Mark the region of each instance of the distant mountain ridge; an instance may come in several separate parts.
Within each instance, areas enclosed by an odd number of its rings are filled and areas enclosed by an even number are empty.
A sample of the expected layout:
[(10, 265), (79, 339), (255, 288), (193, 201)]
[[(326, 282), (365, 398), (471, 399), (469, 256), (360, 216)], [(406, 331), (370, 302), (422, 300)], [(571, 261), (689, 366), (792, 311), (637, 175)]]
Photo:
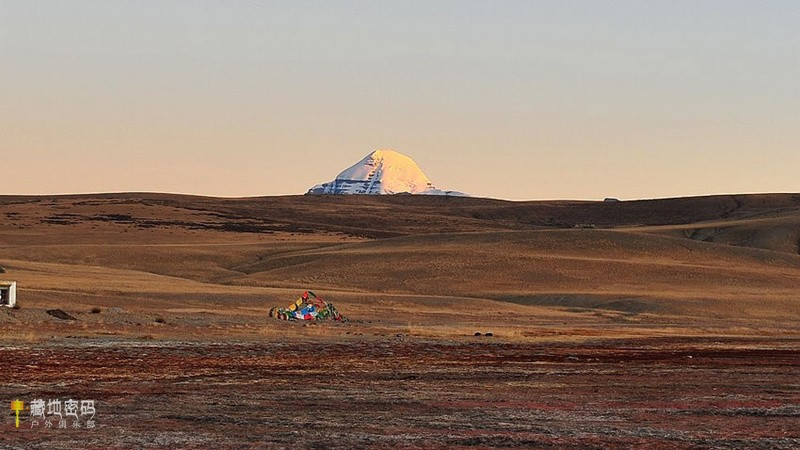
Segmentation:
[(339, 173), (333, 181), (314, 186), (306, 193), (313, 195), (383, 195), (404, 193), (426, 195), (437, 195), (468, 196), (461, 192), (437, 189), (412, 158), (395, 151), (386, 149), (380, 149), (374, 151), (352, 166)]

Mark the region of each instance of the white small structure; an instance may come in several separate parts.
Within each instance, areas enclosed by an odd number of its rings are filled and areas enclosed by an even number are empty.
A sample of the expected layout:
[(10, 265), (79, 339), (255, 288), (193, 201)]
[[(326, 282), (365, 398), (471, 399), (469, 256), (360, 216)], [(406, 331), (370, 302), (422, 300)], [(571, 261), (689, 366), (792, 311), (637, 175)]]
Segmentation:
[(16, 303), (16, 294), (17, 282), (13, 281), (0, 281), (0, 307), (4, 306), (7, 307), (13, 307)]

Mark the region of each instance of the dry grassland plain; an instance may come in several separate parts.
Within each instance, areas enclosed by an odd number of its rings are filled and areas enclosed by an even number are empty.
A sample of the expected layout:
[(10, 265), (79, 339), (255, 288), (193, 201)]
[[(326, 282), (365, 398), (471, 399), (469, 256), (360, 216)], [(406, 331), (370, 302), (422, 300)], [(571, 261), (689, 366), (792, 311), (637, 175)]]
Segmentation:
[[(0, 365), (3, 369), (0, 399), (71, 398), (94, 399), (98, 405), (97, 429), (49, 430), (32, 427), (26, 410), (18, 430), (7, 404), (0, 428), (0, 448), (65, 448), (464, 447), (797, 448), (800, 444), (800, 207), (799, 194), (739, 195), (617, 202), (511, 202), (488, 199), (415, 196), (302, 196), (229, 199), (159, 194), (100, 194), (68, 196), (0, 196), (0, 280), (17, 280), (19, 309), (0, 308)], [(268, 317), (269, 308), (287, 305), (307, 288), (320, 293), (351, 320), (343, 323), (291, 324)], [(46, 311), (66, 311), (74, 320), (59, 319)]]

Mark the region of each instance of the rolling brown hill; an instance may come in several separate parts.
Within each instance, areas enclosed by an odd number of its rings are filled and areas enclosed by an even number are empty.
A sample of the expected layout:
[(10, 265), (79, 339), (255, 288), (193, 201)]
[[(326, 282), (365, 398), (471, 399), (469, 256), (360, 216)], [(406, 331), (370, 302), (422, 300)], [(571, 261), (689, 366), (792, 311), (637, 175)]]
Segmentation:
[(755, 219), (779, 220), (793, 224), (800, 215), (800, 194), (771, 194), (729, 195), (617, 202), (613, 203), (580, 201), (541, 201), (519, 202), (477, 198), (399, 195), (387, 196), (292, 196), (231, 199), (165, 194), (137, 194), (133, 193), (60, 196), (0, 196), (0, 204), (8, 220), (21, 221), (27, 216), (28, 221), (57, 225), (66, 225), (84, 222), (108, 222), (140, 228), (165, 227), (203, 229), (237, 232), (331, 232), (370, 237), (377, 237), (444, 232), (569, 228), (578, 226), (615, 227), (686, 225), (709, 222), (725, 226)]
[(800, 194), (736, 195), (605, 203), (567, 201), (513, 202), (490, 199), (423, 196), (301, 196), (228, 199), (178, 195), (137, 193), (58, 196), (0, 196), (0, 262), (31, 296), (55, 306), (63, 297), (88, 302), (101, 298), (140, 302), (154, 308), (176, 308), (203, 299), (218, 305), (220, 299), (280, 299), (306, 287), (334, 292), (346, 301), (364, 302), (366, 297), (401, 296), (411, 305), (425, 303), (425, 297), (491, 300), (498, 310), (526, 311), (522, 305), (619, 311), (625, 313), (790, 320), (800, 318), (800, 258), (797, 247), (800, 236)]

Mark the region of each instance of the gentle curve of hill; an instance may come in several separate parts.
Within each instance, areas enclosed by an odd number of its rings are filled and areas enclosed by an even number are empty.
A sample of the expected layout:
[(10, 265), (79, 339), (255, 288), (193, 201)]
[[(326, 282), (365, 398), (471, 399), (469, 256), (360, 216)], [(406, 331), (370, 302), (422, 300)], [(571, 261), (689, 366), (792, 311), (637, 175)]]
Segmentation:
[[(514, 202), (477, 198), (398, 196), (305, 196), (228, 199), (161, 194), (100, 194), (65, 196), (0, 196), (0, 263), (28, 289), (56, 299), (62, 288), (77, 295), (132, 295), (172, 303), (171, 297), (184, 290), (187, 298), (207, 292), (224, 292), (251, 297), (308, 288), (357, 294), (467, 297), (529, 304), (667, 314), (800, 319), (800, 256), (796, 253), (800, 223), (800, 194), (718, 196), (611, 203), (562, 201)], [(159, 290), (146, 286), (150, 283), (179, 286)]]
[[(800, 194), (775, 194), (729, 195), (617, 202), (555, 201), (514, 202), (491, 199), (452, 197), (400, 195), (390, 196), (293, 196), (232, 199), (164, 194), (98, 194), (73, 196), (0, 196), (0, 207), (8, 220), (21, 220), (26, 210), (34, 223), (60, 225), (84, 223), (113, 223), (141, 228), (191, 228), (201, 230), (262, 233), (279, 232), (314, 233), (325, 232), (372, 238), (431, 233), (595, 227), (599, 228), (681, 226), (680, 228), (651, 230), (697, 239), (797, 253), (797, 243), (790, 238), (800, 227)], [(756, 230), (763, 227), (766, 233), (773, 233), (776, 224), (786, 245), (767, 243), (768, 237), (749, 240), (734, 233), (723, 238), (726, 229)], [(700, 230), (718, 230), (710, 234)]]

